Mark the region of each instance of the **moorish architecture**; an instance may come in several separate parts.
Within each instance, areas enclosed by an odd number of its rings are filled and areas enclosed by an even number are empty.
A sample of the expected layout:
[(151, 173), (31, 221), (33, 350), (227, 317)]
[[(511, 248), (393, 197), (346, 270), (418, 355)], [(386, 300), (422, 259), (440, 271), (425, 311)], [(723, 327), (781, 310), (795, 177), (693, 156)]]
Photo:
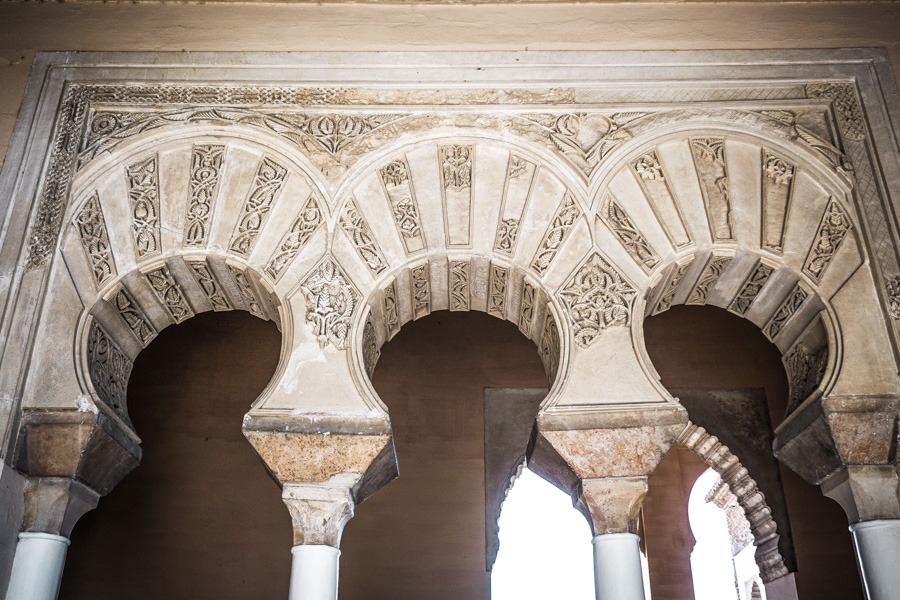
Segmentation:
[(278, 483), (293, 524), (291, 599), (335, 600), (343, 526), (398, 474), (390, 414), (369, 381), (383, 346), (409, 322), (439, 311), (480, 311), (515, 324), (536, 345), (549, 382), (526, 453), (529, 467), (570, 494), (593, 528), (597, 599), (642, 600), (638, 521), (649, 477), (674, 443), (692, 450), (719, 473), (750, 526), (768, 599), (797, 598), (775, 519), (751, 472), (661, 384), (644, 345), (643, 320), (680, 304), (717, 306), (753, 323), (780, 350), (790, 385), (789, 413), (775, 431), (774, 456), (845, 509), (867, 598), (889, 600), (900, 586), (900, 501), (898, 485), (900, 286), (898, 96), (884, 53), (877, 50), (646, 53), (39, 54), (0, 180), (3, 214), (0, 390), (4, 464), (14, 558), (0, 573), (7, 599), (55, 599), (71, 530), (142, 459), (140, 439), (129, 417), (127, 386), (134, 359), (166, 328), (206, 311), (242, 310), (277, 324), (283, 338), (277, 374), (243, 419), (243, 433)]

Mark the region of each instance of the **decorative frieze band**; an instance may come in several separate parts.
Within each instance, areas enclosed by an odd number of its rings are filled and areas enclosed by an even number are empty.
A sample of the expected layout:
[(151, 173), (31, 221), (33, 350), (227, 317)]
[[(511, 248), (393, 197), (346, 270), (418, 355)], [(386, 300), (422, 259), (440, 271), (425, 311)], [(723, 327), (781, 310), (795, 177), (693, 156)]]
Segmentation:
[(204, 246), (208, 238), (212, 213), (221, 175), (222, 165), (225, 154), (225, 146), (210, 144), (208, 145), (193, 145), (192, 150), (190, 171), (189, 194), (185, 230), (185, 244), (189, 246)]
[(160, 230), (160, 197), (158, 156), (154, 155), (150, 157), (126, 167), (128, 194), (131, 208), (132, 230), (136, 252), (138, 258), (160, 254), (161, 249)]

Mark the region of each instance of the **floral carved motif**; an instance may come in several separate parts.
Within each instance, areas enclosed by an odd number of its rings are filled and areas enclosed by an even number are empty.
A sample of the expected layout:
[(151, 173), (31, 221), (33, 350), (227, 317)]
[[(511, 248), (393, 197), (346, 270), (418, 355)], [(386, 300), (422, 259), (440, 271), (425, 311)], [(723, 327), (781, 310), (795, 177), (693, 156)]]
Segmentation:
[(449, 270), (449, 306), (451, 311), (466, 311), (470, 309), (469, 275), (470, 265), (469, 261), (450, 261)]
[(413, 317), (416, 319), (431, 313), (430, 282), (429, 265), (426, 263), (412, 268), (410, 272), (411, 276), (411, 289), (413, 309)]
[(655, 315), (668, 310), (673, 304), (678, 293), (679, 286), (693, 261), (693, 257), (682, 262), (676, 263), (670, 272), (662, 291), (656, 303), (653, 313)]
[(732, 257), (728, 256), (712, 256), (700, 276), (697, 283), (688, 298), (685, 304), (704, 305), (708, 301), (710, 293), (718, 281), (722, 274), (732, 261)]
[(249, 194), (244, 203), (229, 246), (230, 251), (247, 258), (252, 250), (255, 241), (265, 223), (268, 214), (276, 197), (281, 189), (288, 175), (288, 170), (270, 158), (264, 158), (258, 168)]
[(390, 339), (400, 330), (400, 324), (399, 309), (397, 301), (396, 281), (392, 279), (389, 285), (385, 288), (383, 298), (383, 308), (387, 338)]
[(462, 190), (471, 186), (472, 174), (472, 160), (474, 152), (473, 145), (444, 145), (439, 148), (441, 164), (442, 181), (445, 188), (457, 190)]
[(99, 324), (93, 321), (89, 330), (87, 348), (87, 360), (90, 379), (99, 398), (127, 423), (130, 423), (127, 415), (126, 396), (128, 380), (132, 369), (132, 362)]
[(167, 267), (162, 267), (146, 273), (146, 277), (151, 287), (155, 292), (160, 301), (177, 324), (195, 315), (193, 311), (187, 302), (180, 287)]
[(149, 322), (128, 291), (124, 287), (119, 289), (113, 298), (113, 306), (140, 343), (144, 348), (158, 334)]
[(652, 150), (631, 161), (629, 165), (635, 177), (648, 199), (651, 208), (670, 241), (677, 250), (690, 244), (692, 240), (685, 223), (681, 208), (669, 186), (669, 179), (656, 151)]
[(217, 277), (205, 260), (198, 261), (186, 261), (191, 269), (196, 280), (206, 295), (214, 311), (226, 311), (233, 310), (231, 304), (226, 296), (220, 283)]
[(311, 195), (301, 209), (299, 214), (282, 240), (278, 250), (272, 257), (265, 268), (265, 272), (269, 274), (273, 279), (278, 280), (286, 268), (308, 242), (323, 222), (323, 215), (316, 198)]
[(74, 218), (74, 223), (78, 231), (82, 246), (91, 265), (93, 275), (97, 284), (102, 284), (116, 273), (109, 239), (105, 222), (100, 204), (99, 196), (96, 192), (83, 206)]
[(488, 313), (499, 318), (505, 318), (506, 300), (509, 272), (507, 268), (497, 264), (491, 263), (488, 304)]
[(632, 257), (646, 271), (650, 270), (659, 263), (659, 259), (654, 250), (611, 194), (608, 194), (605, 200), (603, 215), (603, 220)]
[(383, 272), (387, 266), (376, 243), (370, 227), (361, 214), (355, 199), (351, 197), (345, 205), (341, 219), (341, 227), (347, 235), (361, 258), (374, 276)]
[(519, 317), (518, 326), (521, 332), (526, 336), (530, 336), (532, 322), (534, 318), (536, 293), (535, 287), (526, 280), (523, 284), (522, 292), (519, 311)]
[(225, 153), (225, 146), (219, 145), (195, 145), (192, 149), (190, 173), (189, 194), (185, 232), (185, 245), (196, 246), (205, 244), (209, 233), (209, 226), (220, 177), (222, 164)]
[(531, 265), (531, 268), (541, 275), (545, 273), (560, 249), (568, 234), (581, 214), (581, 210), (571, 193), (566, 193), (539, 246)]
[(774, 270), (774, 268), (764, 263), (759, 262), (729, 306), (729, 310), (741, 316), (745, 315), (756, 298), (765, 286)]
[(393, 161), (379, 170), (380, 178), (391, 207), (391, 212), (407, 253), (419, 251), (425, 248), (418, 207), (409, 174), (409, 167), (405, 158)]
[(519, 220), (514, 218), (502, 220), (498, 225), (496, 245), (496, 249), (508, 255), (511, 255), (517, 239), (519, 227)]
[(626, 326), (630, 323), (633, 300), (637, 293), (636, 289), (622, 277), (620, 273), (595, 252), (576, 270), (563, 289), (558, 292), (558, 296), (566, 307), (568, 315), (573, 327), (575, 341), (581, 348), (587, 348), (609, 327)]
[(131, 205), (132, 231), (138, 258), (160, 253), (160, 197), (158, 171), (158, 159), (155, 155), (144, 160), (126, 167), (129, 200)]
[(257, 317), (265, 320), (267, 318), (260, 304), (253, 286), (248, 278), (247, 273), (243, 270), (232, 265), (228, 265), (228, 269), (235, 280), (245, 305), (250, 313)]
[(690, 146), (699, 178), (708, 216), (710, 231), (714, 241), (733, 240), (732, 217), (728, 185), (728, 178), (725, 151), (725, 140), (721, 138), (700, 138), (690, 140)]
[(804, 264), (803, 271), (809, 275), (816, 282), (820, 281), (827, 267), (831, 263), (847, 233), (852, 227), (850, 219), (838, 203), (832, 200), (828, 206), (817, 231), (815, 239)]
[(359, 295), (334, 260), (327, 255), (300, 285), (307, 303), (306, 323), (312, 326), (313, 331), (320, 345), (324, 346), (329, 343), (339, 349), (347, 348), (351, 318), (359, 299)]
[(765, 329), (765, 333), (770, 340), (773, 340), (782, 330), (788, 321), (802, 306), (809, 296), (802, 286), (798, 283), (782, 304)]
[(789, 214), (793, 185), (793, 180), (796, 168), (794, 165), (766, 150), (763, 155), (762, 200), (762, 246), (771, 251), (779, 253), (783, 250), (786, 220)]

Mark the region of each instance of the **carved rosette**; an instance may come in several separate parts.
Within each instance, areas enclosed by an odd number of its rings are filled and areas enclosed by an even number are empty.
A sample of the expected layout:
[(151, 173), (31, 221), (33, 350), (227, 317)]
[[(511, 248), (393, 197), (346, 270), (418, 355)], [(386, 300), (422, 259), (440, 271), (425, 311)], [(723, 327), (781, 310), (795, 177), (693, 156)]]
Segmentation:
[(633, 301), (637, 293), (636, 289), (616, 270), (595, 251), (575, 272), (564, 287), (556, 294), (566, 307), (568, 316), (572, 324), (575, 342), (582, 348), (586, 348), (608, 328), (629, 325), (631, 317)]
[(348, 344), (351, 318), (355, 308), (359, 301), (359, 295), (339, 266), (330, 256), (326, 256), (305, 279), (301, 285), (307, 303), (306, 323), (310, 325), (321, 346), (330, 344), (339, 349), (345, 349)]

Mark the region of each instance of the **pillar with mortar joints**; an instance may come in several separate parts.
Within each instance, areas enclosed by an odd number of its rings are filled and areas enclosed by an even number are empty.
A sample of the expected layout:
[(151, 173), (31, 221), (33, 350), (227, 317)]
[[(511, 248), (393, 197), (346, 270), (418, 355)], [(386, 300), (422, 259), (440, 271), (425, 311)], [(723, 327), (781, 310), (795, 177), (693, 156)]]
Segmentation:
[(289, 600), (337, 600), (340, 542), (344, 527), (354, 514), (356, 505), (395, 478), (398, 474), (396, 458), (389, 422), (386, 418), (369, 418), (283, 415), (279, 416), (247, 414), (243, 429), (245, 435), (282, 489), (282, 498), (291, 514), (293, 529), (292, 565)]
[(102, 412), (61, 411), (27, 411), (23, 414), (15, 455), (15, 467), (27, 477), (24, 493), (24, 515), (6, 596), (7, 600), (54, 600), (58, 594), (71, 532), (80, 517), (96, 506), (101, 496), (107, 493), (140, 462), (141, 453), (137, 438), (123, 422)]
[(647, 492), (647, 480), (687, 423), (686, 411), (679, 404), (671, 402), (652, 405), (620, 407), (616, 406), (579, 414), (546, 412), (539, 415), (528, 453), (528, 467), (573, 496), (573, 504), (588, 518), (593, 537), (596, 600), (645, 600), (638, 531), (638, 523), (642, 501)]
[(803, 407), (786, 419), (776, 432), (775, 453), (778, 458), (807, 481), (820, 487), (823, 493), (839, 503), (847, 515), (866, 600), (893, 600), (900, 589), (900, 572), (896, 567), (900, 551), (900, 479), (898, 475), (897, 437), (900, 430), (900, 396), (872, 396), (826, 397)]

